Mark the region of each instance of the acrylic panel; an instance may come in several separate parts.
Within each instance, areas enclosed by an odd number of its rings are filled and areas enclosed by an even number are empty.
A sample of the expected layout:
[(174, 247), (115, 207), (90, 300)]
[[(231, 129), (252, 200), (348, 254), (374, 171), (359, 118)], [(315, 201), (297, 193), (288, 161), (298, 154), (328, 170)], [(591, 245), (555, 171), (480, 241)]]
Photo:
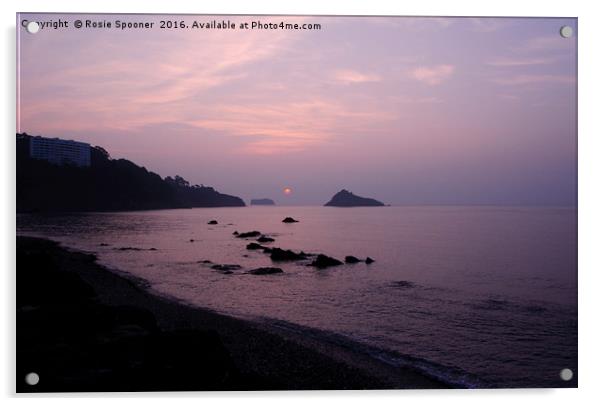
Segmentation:
[(16, 381), (18, 392), (191, 391), (232, 390), (504, 388), (577, 387), (577, 18), (467, 18), (463, 17), (91, 14), (17, 14), (17, 127), (16, 131), (17, 315)]

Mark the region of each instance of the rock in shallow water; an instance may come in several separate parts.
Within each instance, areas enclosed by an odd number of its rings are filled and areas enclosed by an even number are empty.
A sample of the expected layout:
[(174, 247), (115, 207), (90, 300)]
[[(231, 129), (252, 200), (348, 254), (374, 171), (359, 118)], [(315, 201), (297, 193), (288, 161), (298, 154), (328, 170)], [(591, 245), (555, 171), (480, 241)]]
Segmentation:
[(283, 273), (283, 271), (281, 268), (271, 267), (260, 267), (262, 268), (257, 268), (249, 271), (248, 273), (250, 274), (257, 275), (266, 275), (270, 274)]
[(342, 262), (334, 258), (321, 254), (319, 254), (316, 258), (310, 265), (319, 268), (324, 268), (341, 265), (343, 264)]
[(395, 281), (391, 283), (391, 287), (403, 289), (408, 289), (416, 287), (416, 284), (412, 282), (403, 280), (399, 281)]
[(307, 256), (304, 252), (296, 253), (290, 250), (285, 250), (278, 248), (272, 248), (270, 258), (274, 261), (289, 261), (302, 260), (307, 258)]
[(248, 244), (247, 243), (246, 249), (249, 250), (256, 250), (262, 249), (266, 248), (257, 243), (253, 242), (252, 242)]
[(348, 263), (357, 263), (361, 261), (361, 260), (354, 256), (346, 256), (345, 258), (345, 262)]
[(370, 257), (367, 257), (365, 261), (366, 264), (370, 264), (376, 261)]
[(272, 242), (276, 241), (274, 240), (276, 239), (263, 235), (257, 239), (257, 241), (263, 243)]
[(251, 231), (237, 234), (237, 238), (245, 238), (258, 237), (262, 234), (261, 233), (260, 231), (253, 230), (255, 231)]
[(210, 221), (206, 224), (212, 225), (216, 225), (219, 223), (215, 220), (212, 220)]
[(300, 221), (293, 219), (295, 218), (289, 217), (287, 217), (281, 221), (284, 223), (295, 223)]
[(234, 270), (238, 270), (242, 268), (240, 265), (236, 264), (216, 264), (211, 267), (212, 269), (220, 271), (229, 272), (233, 271)]

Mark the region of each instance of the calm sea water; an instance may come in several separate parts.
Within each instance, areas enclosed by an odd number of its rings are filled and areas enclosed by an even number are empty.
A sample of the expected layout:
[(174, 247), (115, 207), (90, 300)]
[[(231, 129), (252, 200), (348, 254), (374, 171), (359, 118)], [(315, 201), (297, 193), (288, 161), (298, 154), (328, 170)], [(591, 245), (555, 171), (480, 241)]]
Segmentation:
[[(285, 207), (243, 207), (135, 212), (44, 215), (17, 215), (17, 233), (50, 237), (72, 247), (97, 252), (101, 262), (147, 280), (155, 291), (230, 315), (260, 320), (278, 328), (291, 329), (326, 340), (343, 342), (386, 362), (410, 366), (454, 384), (472, 387), (542, 387), (574, 386), (576, 381), (565, 383), (558, 376), (563, 367), (577, 372), (577, 256), (576, 209), (568, 208), (500, 207), (392, 207), (368, 208)], [(361, 263), (317, 270), (302, 263), (278, 263), (285, 273), (262, 276), (244, 274), (247, 269), (274, 265), (265, 253), (245, 250), (247, 242), (231, 235), (235, 231), (258, 230), (277, 239), (272, 246), (328, 255), (341, 259), (346, 255), (375, 258), (372, 265)], [(240, 264), (242, 269), (226, 275), (198, 262), (204, 260), (222, 264)], [(288, 225), (280, 222), (287, 215), (301, 222)], [(121, 246), (156, 250), (120, 251)], [(215, 218), (219, 225), (206, 224)]]

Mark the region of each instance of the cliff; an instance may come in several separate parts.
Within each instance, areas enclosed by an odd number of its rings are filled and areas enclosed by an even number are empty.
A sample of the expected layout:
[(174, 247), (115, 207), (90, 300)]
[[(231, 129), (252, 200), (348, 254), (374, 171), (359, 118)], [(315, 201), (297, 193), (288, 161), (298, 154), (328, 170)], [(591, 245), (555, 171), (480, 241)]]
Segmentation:
[(101, 147), (91, 147), (91, 167), (82, 167), (63, 165), (55, 165), (43, 160), (32, 159), (29, 155), (29, 137), (25, 134), (17, 134), (17, 203), (17, 212), (46, 211), (119, 211), (201, 207), (246, 206), (239, 197), (222, 194), (210, 187), (191, 185), (180, 176), (163, 178), (158, 175), (125, 159), (111, 159), (108, 153)]

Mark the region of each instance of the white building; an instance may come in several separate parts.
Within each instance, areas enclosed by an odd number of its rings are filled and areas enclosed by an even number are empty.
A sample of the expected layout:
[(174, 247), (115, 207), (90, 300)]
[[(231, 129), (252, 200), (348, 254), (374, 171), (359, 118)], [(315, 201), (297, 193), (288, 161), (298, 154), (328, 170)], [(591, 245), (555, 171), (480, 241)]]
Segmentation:
[(64, 140), (57, 138), (48, 138), (36, 136), (30, 139), (30, 158), (45, 160), (54, 164), (61, 165), (73, 165), (83, 167), (90, 166), (90, 144), (68, 140)]

